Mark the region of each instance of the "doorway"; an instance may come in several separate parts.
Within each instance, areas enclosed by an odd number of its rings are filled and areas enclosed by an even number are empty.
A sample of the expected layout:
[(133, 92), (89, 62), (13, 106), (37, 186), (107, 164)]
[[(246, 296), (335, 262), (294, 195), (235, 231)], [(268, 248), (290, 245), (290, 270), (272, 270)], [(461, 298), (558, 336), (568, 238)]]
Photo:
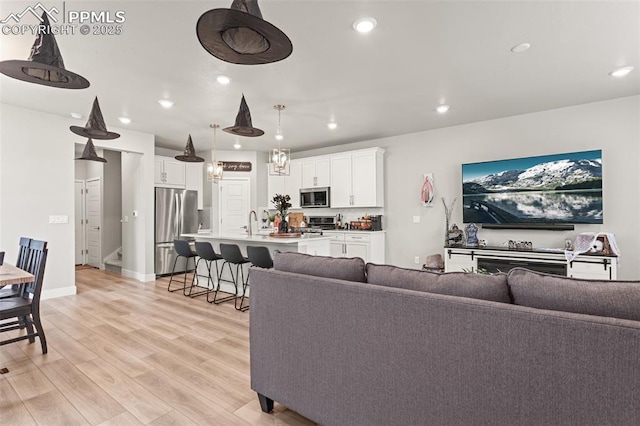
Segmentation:
[(86, 225), (85, 198), (85, 181), (81, 180), (74, 180), (74, 198), (75, 224), (74, 222), (75, 230), (75, 265), (84, 265), (86, 262), (86, 235), (85, 231)]
[(225, 235), (240, 235), (246, 233), (250, 208), (250, 183), (248, 178), (238, 178), (236, 179), (222, 179), (219, 183), (220, 190), (219, 205), (219, 226), (220, 234)]

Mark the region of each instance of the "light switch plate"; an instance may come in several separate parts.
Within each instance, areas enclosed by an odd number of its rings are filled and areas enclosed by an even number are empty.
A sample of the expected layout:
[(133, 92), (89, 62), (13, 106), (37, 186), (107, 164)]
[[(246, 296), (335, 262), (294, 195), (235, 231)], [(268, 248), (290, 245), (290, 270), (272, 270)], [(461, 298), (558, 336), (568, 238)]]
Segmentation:
[(52, 224), (68, 224), (69, 222), (69, 216), (67, 215), (50, 215), (49, 218), (49, 223)]
[(420, 223), (420, 216), (413, 216), (413, 223)]

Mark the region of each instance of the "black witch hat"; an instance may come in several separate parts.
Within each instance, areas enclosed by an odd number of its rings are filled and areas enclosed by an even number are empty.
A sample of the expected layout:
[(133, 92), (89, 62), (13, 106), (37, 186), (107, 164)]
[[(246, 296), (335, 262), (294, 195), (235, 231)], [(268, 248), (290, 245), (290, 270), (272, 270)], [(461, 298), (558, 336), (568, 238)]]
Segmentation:
[(94, 101), (90, 115), (85, 127), (75, 126), (70, 126), (70, 130), (74, 133), (84, 137), (102, 140), (113, 139), (119, 138), (120, 134), (113, 132), (109, 132), (106, 127), (98, 101), (97, 96)]
[(0, 72), (10, 77), (27, 82), (54, 87), (70, 89), (81, 89), (89, 87), (90, 83), (83, 77), (65, 69), (63, 59), (54, 36), (51, 32), (51, 27), (46, 11), (42, 16), (42, 22), (40, 26), (28, 60), (9, 60), (0, 62)]
[(278, 28), (263, 19), (257, 0), (233, 0), (232, 4), (230, 9), (219, 8), (207, 11), (199, 18), (196, 28), (197, 36), (202, 46), (212, 55), (226, 62), (249, 65), (270, 63), (279, 61), (288, 57), (292, 51), (292, 44), (289, 38)]
[(180, 161), (187, 162), (204, 162), (204, 159), (196, 155), (191, 136), (189, 134), (187, 143), (184, 150), (184, 154), (182, 155), (175, 156), (175, 159)]
[(85, 160), (101, 162), (106, 163), (107, 161), (106, 159), (98, 156), (91, 138), (89, 138), (85, 146), (82, 156), (75, 160)]
[(263, 130), (253, 127), (252, 124), (251, 115), (243, 94), (241, 101), (239, 111), (236, 118), (235, 125), (230, 127), (224, 128), (223, 131), (239, 136), (252, 137), (262, 136), (265, 132)]

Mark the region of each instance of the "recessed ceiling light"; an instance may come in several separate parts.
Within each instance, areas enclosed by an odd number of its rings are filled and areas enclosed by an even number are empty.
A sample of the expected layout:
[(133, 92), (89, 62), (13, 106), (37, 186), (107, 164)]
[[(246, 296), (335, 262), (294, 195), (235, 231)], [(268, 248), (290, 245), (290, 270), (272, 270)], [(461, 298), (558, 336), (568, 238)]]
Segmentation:
[(443, 114), (447, 112), (450, 108), (450, 106), (448, 105), (438, 105), (440, 106), (436, 107), (436, 111), (441, 114)]
[(516, 53), (521, 53), (526, 51), (532, 46), (528, 43), (521, 43), (511, 48), (511, 52)]
[(357, 31), (361, 33), (367, 33), (373, 30), (377, 25), (377, 21), (373, 18), (369, 17), (365, 17), (357, 20), (353, 23), (353, 28)]
[(123, 124), (129, 124), (131, 123), (131, 119), (127, 117), (119, 117), (118, 120)]
[(81, 119), (83, 118), (83, 114), (75, 112), (71, 112), (70, 115), (72, 118), (77, 119)]
[(327, 127), (332, 130), (336, 129), (337, 127), (337, 123), (333, 122), (331, 122), (327, 124)]
[(220, 84), (222, 85), (226, 85), (230, 83), (231, 80), (230, 77), (229, 77), (225, 75), (220, 75), (216, 77), (216, 81)]
[(614, 77), (621, 77), (625, 76), (631, 72), (631, 71), (635, 68), (631, 66), (627, 66), (625, 67), (621, 67), (616, 69), (608, 74)]
[(166, 108), (171, 108), (174, 104), (174, 102), (170, 100), (166, 99), (162, 99), (157, 102), (163, 107)]
[(283, 140), (283, 138), (284, 138), (282, 134), (276, 134), (275, 137), (276, 140)]
[(237, 141), (236, 141), (233, 146), (234, 148), (238, 150), (239, 149), (243, 146)]

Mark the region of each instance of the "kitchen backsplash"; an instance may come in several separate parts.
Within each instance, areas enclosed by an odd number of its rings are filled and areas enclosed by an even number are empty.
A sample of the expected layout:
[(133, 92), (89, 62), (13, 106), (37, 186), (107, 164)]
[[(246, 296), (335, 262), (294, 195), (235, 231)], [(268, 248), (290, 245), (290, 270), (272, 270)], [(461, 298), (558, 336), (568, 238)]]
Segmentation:
[[(292, 209), (291, 212), (303, 212), (305, 216), (331, 216), (336, 217), (339, 213), (341, 216), (341, 220), (343, 223), (357, 220), (366, 215), (384, 215), (384, 208), (365, 208), (361, 209), (351, 208), (340, 209), (334, 208), (311, 208), (307, 209)], [(275, 209), (268, 209), (264, 207), (261, 207), (258, 213), (258, 218), (265, 209), (272, 214), (275, 213)], [(385, 225), (383, 220), (383, 230)]]

